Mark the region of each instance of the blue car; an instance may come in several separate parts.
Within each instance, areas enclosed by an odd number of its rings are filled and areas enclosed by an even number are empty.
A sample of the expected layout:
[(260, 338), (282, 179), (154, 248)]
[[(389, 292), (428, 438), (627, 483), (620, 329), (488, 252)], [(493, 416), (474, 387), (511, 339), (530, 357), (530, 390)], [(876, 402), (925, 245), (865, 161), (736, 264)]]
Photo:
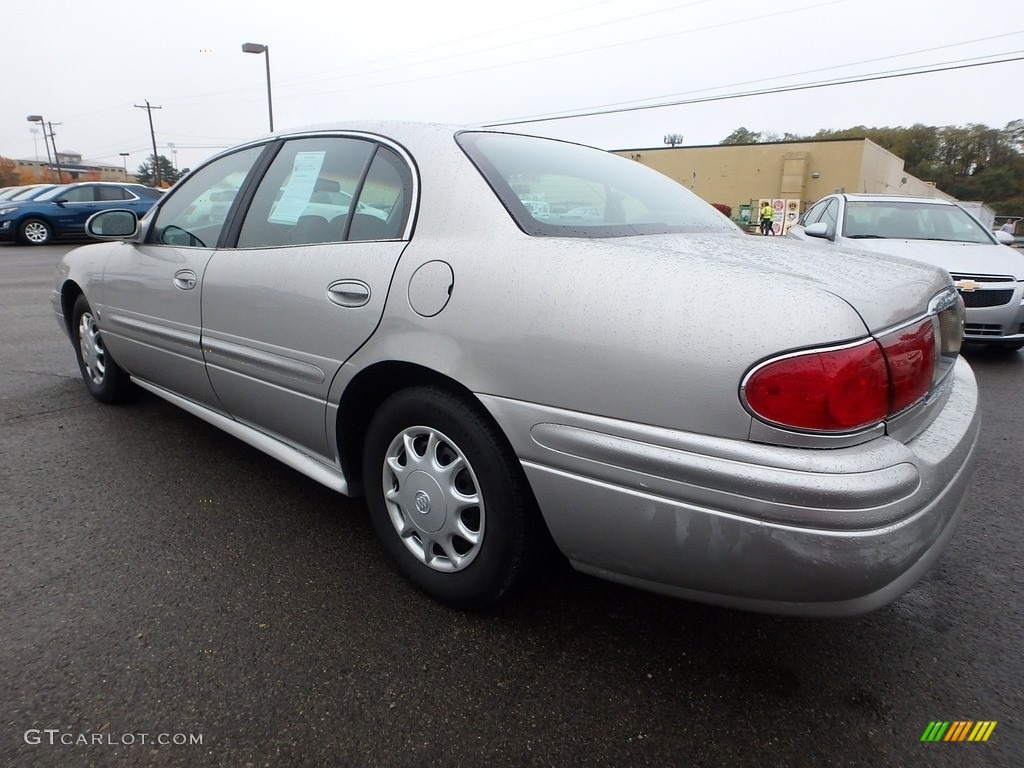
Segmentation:
[(19, 242), (31, 245), (44, 245), (56, 239), (83, 238), (85, 222), (93, 213), (112, 208), (132, 210), (141, 218), (160, 197), (161, 190), (142, 185), (105, 182), (82, 182), (55, 187), (30, 200), (0, 202), (0, 242)]

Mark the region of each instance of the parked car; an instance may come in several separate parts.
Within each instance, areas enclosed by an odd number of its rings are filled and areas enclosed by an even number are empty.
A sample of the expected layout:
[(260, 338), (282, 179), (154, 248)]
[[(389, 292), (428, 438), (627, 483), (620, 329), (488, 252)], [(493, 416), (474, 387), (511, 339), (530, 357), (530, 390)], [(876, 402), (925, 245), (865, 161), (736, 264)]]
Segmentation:
[(131, 210), (138, 215), (143, 215), (160, 196), (160, 191), (140, 184), (126, 184), (107, 182), (83, 182), (54, 187), (31, 199), (13, 200), (0, 204), (0, 241), (16, 241), (31, 245), (44, 245), (58, 238), (81, 238), (85, 236), (85, 222), (93, 213), (114, 208)]
[[(75, 249), (59, 261), (52, 299), (56, 320), (71, 339), (88, 392), (104, 403), (121, 402), (138, 385), (344, 494), (363, 493), (383, 548), (412, 583), (443, 602), (468, 609), (490, 605), (528, 578), (550, 540), (582, 572), (663, 593), (741, 608), (805, 615), (851, 614), (879, 608), (905, 592), (934, 563), (960, 519), (979, 427), (976, 383), (961, 357), (962, 304), (947, 274), (931, 266), (853, 252), (831, 261), (810, 245), (750, 238), (682, 186), (643, 165), (585, 146), (514, 134), (399, 123), (365, 121), (262, 138), (221, 154), (180, 181), (140, 222), (131, 210), (93, 215), (87, 229), (106, 242)], [(524, 201), (542, 199), (563, 210), (585, 193), (601, 211), (600, 221), (534, 218)], [(316, 190), (335, 185), (358, 203), (335, 220), (305, 214)], [(221, 189), (238, 190), (223, 221), (191, 224), (193, 203)], [(359, 211), (363, 201), (387, 218)]]
[(0, 201), (6, 200), (13, 196), (25, 188), (24, 184), (19, 186), (10, 186), (0, 189)]
[(16, 194), (12, 194), (7, 200), (11, 202), (19, 202), (33, 200), (59, 185), (46, 183), (40, 183), (24, 186), (19, 189)]
[(957, 204), (945, 200), (888, 195), (833, 194), (812, 205), (790, 230), (788, 236), (829, 246), (858, 249), (913, 259), (940, 267), (950, 273), (966, 307), (965, 341), (998, 346), (1010, 350), (1024, 348), (1024, 255), (1012, 248), (1013, 238), (1008, 232), (991, 232)]

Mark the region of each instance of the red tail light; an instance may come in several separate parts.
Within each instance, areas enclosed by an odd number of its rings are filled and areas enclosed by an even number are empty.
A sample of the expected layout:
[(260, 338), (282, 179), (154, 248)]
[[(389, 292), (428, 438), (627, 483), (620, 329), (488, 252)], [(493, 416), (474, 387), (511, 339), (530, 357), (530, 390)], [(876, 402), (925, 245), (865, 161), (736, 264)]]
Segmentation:
[(747, 406), (761, 419), (788, 428), (819, 431), (851, 431), (873, 425), (909, 407), (927, 395), (936, 374), (936, 323), (930, 317), (878, 338), (843, 346), (802, 352), (761, 363), (747, 378), (742, 389)]

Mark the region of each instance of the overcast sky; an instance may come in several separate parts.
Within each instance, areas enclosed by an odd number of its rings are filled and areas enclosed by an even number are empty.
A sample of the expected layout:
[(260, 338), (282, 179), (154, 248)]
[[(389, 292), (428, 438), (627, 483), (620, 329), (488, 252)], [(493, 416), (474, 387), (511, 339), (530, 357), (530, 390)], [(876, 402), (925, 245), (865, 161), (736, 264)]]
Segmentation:
[[(58, 150), (79, 152), (88, 160), (121, 165), (120, 152), (130, 152), (129, 171), (151, 154), (147, 114), (133, 105), (151, 101), (159, 151), (171, 158), (174, 143), (179, 167), (194, 166), (221, 149), (268, 131), (264, 56), (241, 53), (244, 41), (269, 45), (276, 129), (355, 118), (381, 118), (477, 124), (562, 112), (686, 100), (860, 75), (1024, 56), (1024, 17), (1019, 0), (785, 0), (739, 3), (716, 0), (555, 0), (391, 2), (315, 2), (311, 0), (175, 0), (171, 2), (104, 0), (9, 0), (4, 3), (0, 65), (4, 83), (0, 101), (0, 155), (19, 158), (46, 157), (42, 141), (25, 118), (35, 113), (54, 123)], [(513, 130), (566, 138), (607, 148), (660, 147), (666, 133), (682, 133), (688, 145), (717, 143), (736, 128), (807, 135), (825, 127), (979, 124), (1000, 128), (1024, 115), (1024, 60), (904, 78), (516, 126)]]

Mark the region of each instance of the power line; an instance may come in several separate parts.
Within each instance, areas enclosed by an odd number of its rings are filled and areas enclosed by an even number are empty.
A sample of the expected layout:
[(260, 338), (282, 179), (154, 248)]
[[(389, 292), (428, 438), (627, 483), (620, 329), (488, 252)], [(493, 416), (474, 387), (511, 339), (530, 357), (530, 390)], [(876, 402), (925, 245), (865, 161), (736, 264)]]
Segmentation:
[[(711, 2), (713, 0), (695, 0), (686, 4), (640, 13), (561, 31), (553, 32), (524, 40), (518, 40), (491, 46), (483, 50), (491, 52), (504, 48), (508, 48), (528, 44), (533, 44), (543, 40), (574, 34), (638, 19), (680, 10), (686, 8)], [(292, 84), (310, 85), (320, 82), (372, 75), (412, 66), (421, 66), (473, 55), (480, 53), (480, 49), (449, 54), (425, 60), (395, 65), (366, 72), (360, 72), (316, 79), (316, 74), (294, 78), (284, 82)], [(455, 42), (459, 42), (487, 36), (497, 32), (489, 32), (479, 36), (471, 36)], [(566, 11), (536, 20), (541, 21), (570, 12)], [(402, 53), (376, 60), (381, 61), (403, 55)], [(503, 28), (510, 29), (526, 24), (525, 23)], [(431, 46), (423, 50), (429, 50), (439, 46)], [(833, 0), (837, 2), (846, 2), (849, 0)], [(572, 55), (571, 51), (560, 55)], [(528, 63), (532, 60), (526, 61), (517, 63)], [(678, 34), (691, 31), (685, 30)]]
[(517, 125), (624, 113), (736, 99), (764, 95), (794, 92), (843, 85), (870, 82), (940, 72), (958, 70), (1019, 61), (1024, 61), (1024, 55), (995, 60), (947, 66), (939, 66), (928, 68), (838, 79), (755, 90), (744, 92), (694, 98), (641, 106), (602, 109), (551, 116), (532, 117), (481, 124), (481, 127), (493, 128)]
[[(607, 50), (640, 43), (644, 43), (742, 24), (761, 21), (771, 18), (823, 8), (828, 6), (850, 2), (850, 0), (828, 0), (824, 2), (747, 17), (641, 38), (631, 39), (592, 47), (561, 52), (465, 70), (402, 79), (379, 83), (372, 83), (329, 90), (318, 90), (279, 95), (280, 100), (289, 100), (305, 96), (343, 93), (381, 88), (439, 79), (467, 74), (473, 74), (521, 65), (550, 61), (556, 59)], [(195, 95), (199, 99), (249, 89), (232, 89)], [(186, 100), (174, 100), (175, 104), (184, 105), (196, 102)], [(358, 74), (363, 77), (376, 74), (377, 70)], [(435, 60), (427, 60), (416, 65), (428, 64)], [(307, 83), (311, 85), (318, 81)]]
[[(658, 99), (666, 99), (689, 95), (774, 81), (835, 70), (907, 57), (978, 43), (988, 42), (1005, 37), (1020, 35), (1024, 30), (1016, 31), (921, 49), (851, 62), (767, 77), (686, 91), (596, 105), (589, 109), (600, 109), (645, 103)], [(978, 60), (996, 55), (1012, 55), (1017, 52), (1010, 52), (1006, 54), (990, 54), (980, 57), (946, 61), (941, 64), (945, 65)], [(573, 110), (562, 110), (557, 112), (543, 113), (529, 117), (544, 117), (564, 114)]]

